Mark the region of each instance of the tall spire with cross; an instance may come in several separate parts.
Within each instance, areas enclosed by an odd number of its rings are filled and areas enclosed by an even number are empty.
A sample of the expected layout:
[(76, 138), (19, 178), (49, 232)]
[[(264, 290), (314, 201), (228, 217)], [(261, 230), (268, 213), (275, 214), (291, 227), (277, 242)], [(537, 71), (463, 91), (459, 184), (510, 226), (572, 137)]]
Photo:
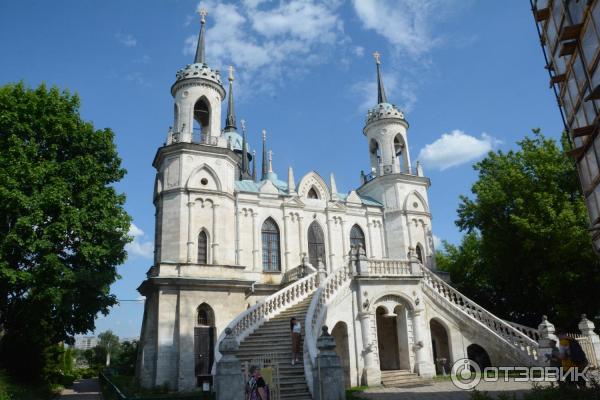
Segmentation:
[(373, 54), (376, 64), (377, 75), (378, 97), (378, 104), (384, 103), (388, 103), (384, 88), (380, 69), (381, 59), (381, 55), (379, 52), (375, 51)]
[(208, 13), (205, 8), (201, 8), (198, 12), (201, 18), (201, 27), (198, 40), (194, 63), (204, 64), (205, 62), (205, 18)]
[(257, 179), (256, 162), (256, 150), (253, 150), (252, 156), (253, 154), (252, 163), (252, 179), (255, 183)]
[(264, 128), (262, 131), (262, 169), (261, 180), (265, 180), (267, 178), (268, 170), (267, 150), (266, 149), (266, 131)]
[(229, 74), (228, 78), (229, 82), (229, 89), (228, 98), (227, 113), (226, 122), (224, 130), (226, 132), (233, 131), (237, 131), (235, 113), (234, 109), (233, 88), (233, 84), (234, 78), (233, 74), (234, 70), (233, 66), (230, 66), (228, 70), (229, 70)]
[(242, 165), (241, 170), (242, 168), (241, 175), (243, 180), (247, 174), (249, 174), (248, 156), (247, 151), (248, 151), (247, 147), (246, 128), (245, 120), (243, 118), (240, 122), (243, 136), (242, 145)]

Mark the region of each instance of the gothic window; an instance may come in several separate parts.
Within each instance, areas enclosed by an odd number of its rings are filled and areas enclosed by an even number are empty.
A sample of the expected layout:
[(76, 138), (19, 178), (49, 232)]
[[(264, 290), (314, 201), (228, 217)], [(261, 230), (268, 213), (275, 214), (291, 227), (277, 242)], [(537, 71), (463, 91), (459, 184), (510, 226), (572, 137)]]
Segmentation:
[(199, 234), (198, 239), (198, 252), (197, 263), (200, 264), (207, 264), (208, 262), (208, 238), (206, 233), (203, 229)]
[(204, 135), (208, 134), (207, 130), (210, 122), (210, 108), (208, 102), (206, 98), (202, 97), (196, 101), (193, 111), (194, 126), (193, 129), (194, 141), (199, 142), (202, 140)]
[(422, 247), (420, 243), (418, 243), (416, 247), (416, 253), (417, 259), (421, 262), (419, 263), (423, 264), (423, 252)]
[(202, 303), (197, 309), (197, 325), (202, 326), (215, 326), (214, 316), (214, 312), (210, 306), (206, 303)]
[(325, 265), (325, 250), (324, 235), (322, 230), (320, 226), (317, 221), (313, 221), (308, 230), (308, 242), (309, 260), (311, 264), (315, 267), (317, 267), (319, 258)]
[(365, 237), (365, 236), (361, 228), (356, 224), (351, 228), (350, 237), (350, 242), (351, 246), (356, 246), (360, 244), (362, 247), (366, 252)]
[(308, 198), (311, 199), (319, 199), (318, 193), (317, 192), (313, 186), (309, 191), (307, 195)]
[(280, 271), (280, 238), (278, 226), (272, 218), (268, 218), (263, 224), (261, 232), (262, 240), (262, 248), (263, 270), (266, 272), (275, 272)]

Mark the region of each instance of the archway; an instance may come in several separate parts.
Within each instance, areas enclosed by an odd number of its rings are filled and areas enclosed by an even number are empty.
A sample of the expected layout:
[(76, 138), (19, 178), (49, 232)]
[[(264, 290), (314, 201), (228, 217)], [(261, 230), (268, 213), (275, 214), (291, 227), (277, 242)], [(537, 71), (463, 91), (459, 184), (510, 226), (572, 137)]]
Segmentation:
[(349, 348), (348, 331), (346, 323), (340, 321), (336, 324), (330, 334), (334, 337), (336, 345), (335, 351), (340, 358), (344, 374), (344, 383), (346, 388), (349, 388), (351, 385), (350, 370), (350, 359)]
[(316, 268), (318, 265), (319, 258), (323, 262), (324, 266), (326, 264), (325, 253), (325, 247), (324, 236), (323, 231), (317, 221), (313, 221), (309, 227), (308, 232), (308, 246), (309, 260), (312, 265)]
[(468, 359), (472, 360), (478, 364), (481, 370), (487, 367), (491, 366), (491, 363), (489, 355), (483, 347), (477, 344), (472, 344), (467, 347), (467, 353)]
[(194, 105), (193, 112), (193, 142), (203, 142), (205, 138), (208, 133), (210, 122), (210, 107), (206, 97), (202, 97), (198, 99)]
[(418, 260), (419, 260), (421, 264), (424, 264), (424, 261), (422, 245), (419, 242), (416, 246), (416, 256)]
[(365, 236), (363, 230), (361, 229), (359, 225), (355, 224), (351, 229), (350, 234), (350, 244), (355, 247), (358, 245), (360, 245), (366, 253), (366, 249)]
[(401, 134), (397, 134), (394, 138), (394, 147), (395, 155), (397, 158), (397, 162), (401, 172), (410, 173), (409, 169), (410, 169), (409, 161), (406, 146), (404, 139)]
[(450, 372), (450, 367), (452, 363), (450, 352), (449, 336), (446, 328), (438, 321), (433, 318), (430, 322), (430, 329), (432, 342), (433, 356), (436, 368), (436, 373), (442, 375)]
[(400, 369), (400, 356), (399, 352), (396, 314), (388, 314), (387, 310), (382, 306), (376, 308), (377, 334), (380, 366), (380, 370), (396, 370)]
[(381, 161), (381, 153), (378, 142), (376, 140), (372, 139), (371, 140), (369, 144), (369, 149), (371, 165), (371, 174), (372, 172), (376, 172), (378, 171), (378, 167)]
[(196, 381), (198, 386), (202, 386), (203, 383), (212, 383), (212, 378), (211, 371), (214, 360), (215, 334), (215, 318), (213, 309), (207, 303), (202, 303), (197, 309), (196, 325), (194, 329), (194, 349), (195, 371)]

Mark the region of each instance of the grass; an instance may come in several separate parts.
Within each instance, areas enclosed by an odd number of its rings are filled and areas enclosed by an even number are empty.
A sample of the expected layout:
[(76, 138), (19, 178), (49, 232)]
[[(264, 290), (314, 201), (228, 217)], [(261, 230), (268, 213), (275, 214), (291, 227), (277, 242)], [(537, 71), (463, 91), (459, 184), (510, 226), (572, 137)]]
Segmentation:
[[(145, 389), (141, 388), (136, 380), (133, 376), (119, 375), (111, 375), (106, 377), (129, 399), (141, 400), (162, 399), (174, 399), (214, 400), (214, 394), (210, 392), (204, 392), (199, 390), (183, 393), (179, 393), (169, 392), (168, 388)], [(105, 400), (117, 399), (109, 384), (102, 384), (102, 391)]]
[(361, 397), (357, 395), (362, 392), (368, 388), (367, 386), (358, 386), (356, 387), (352, 387), (348, 389), (346, 389), (346, 399), (349, 400), (356, 400), (361, 399)]
[(47, 400), (56, 396), (63, 387), (57, 385), (52, 387), (43, 384), (27, 383), (19, 383), (10, 378), (4, 371), (0, 371), (0, 400)]

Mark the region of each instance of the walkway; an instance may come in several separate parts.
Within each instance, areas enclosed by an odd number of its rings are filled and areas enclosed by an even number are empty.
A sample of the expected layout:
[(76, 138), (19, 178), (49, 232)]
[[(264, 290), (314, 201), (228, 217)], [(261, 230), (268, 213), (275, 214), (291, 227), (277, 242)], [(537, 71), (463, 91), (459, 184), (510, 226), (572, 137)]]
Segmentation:
[(102, 400), (102, 396), (101, 394), (100, 387), (97, 377), (92, 379), (84, 379), (75, 381), (75, 382), (72, 388), (66, 389), (63, 390), (58, 398), (60, 400)]
[[(394, 400), (398, 399), (407, 400), (471, 400), (470, 391), (465, 391), (457, 388), (449, 381), (435, 381), (430, 385), (414, 387), (394, 388), (376, 388), (368, 389), (362, 393), (357, 393), (356, 397), (372, 400)], [(496, 398), (501, 394), (510, 396), (514, 393), (517, 399), (521, 398), (523, 393), (531, 389), (533, 384), (526, 382), (517, 382), (511, 380), (508, 382), (481, 382), (476, 389), (481, 392), (487, 392)]]

